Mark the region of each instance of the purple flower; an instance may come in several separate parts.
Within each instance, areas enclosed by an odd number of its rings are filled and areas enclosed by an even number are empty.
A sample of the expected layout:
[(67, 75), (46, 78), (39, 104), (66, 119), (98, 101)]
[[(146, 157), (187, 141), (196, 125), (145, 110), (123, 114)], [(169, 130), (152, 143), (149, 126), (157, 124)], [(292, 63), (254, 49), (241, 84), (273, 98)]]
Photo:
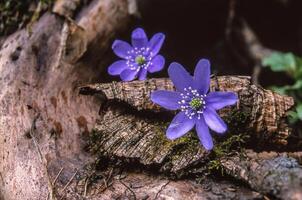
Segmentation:
[(158, 55), (165, 38), (165, 35), (161, 33), (158, 33), (153, 36), (149, 42), (145, 32), (142, 28), (136, 28), (132, 33), (132, 46), (126, 42), (119, 40), (115, 40), (112, 46), (114, 53), (122, 59), (113, 63), (108, 69), (108, 73), (111, 75), (120, 75), (120, 78), (124, 81), (132, 81), (137, 77), (141, 80), (145, 80), (148, 72), (152, 73), (157, 72), (163, 69), (165, 62), (164, 56)]
[(238, 99), (236, 94), (232, 92), (212, 92), (208, 93), (210, 85), (210, 62), (205, 59), (201, 59), (196, 66), (193, 78), (179, 63), (173, 63), (169, 66), (168, 71), (169, 76), (173, 83), (177, 91), (165, 91), (161, 90), (155, 91), (151, 94), (151, 100), (155, 103), (169, 110), (181, 110), (173, 119), (166, 132), (167, 138), (172, 140), (181, 137), (189, 131), (195, 126), (197, 134), (201, 143), (207, 150), (211, 150), (213, 147), (213, 141), (208, 128), (218, 133), (223, 133), (227, 130), (227, 126), (219, 116), (216, 111), (226, 106), (232, 105), (236, 103)]

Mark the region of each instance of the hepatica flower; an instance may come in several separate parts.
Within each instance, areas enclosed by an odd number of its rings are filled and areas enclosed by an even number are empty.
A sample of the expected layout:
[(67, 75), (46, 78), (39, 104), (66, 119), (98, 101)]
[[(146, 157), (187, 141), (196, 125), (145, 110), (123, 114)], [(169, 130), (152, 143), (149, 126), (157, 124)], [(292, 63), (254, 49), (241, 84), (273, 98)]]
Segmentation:
[(232, 92), (212, 92), (208, 93), (210, 85), (210, 65), (209, 61), (205, 59), (201, 59), (196, 66), (193, 78), (179, 63), (173, 63), (169, 66), (168, 71), (169, 76), (173, 83), (177, 91), (165, 91), (161, 90), (155, 91), (151, 94), (151, 100), (155, 103), (169, 110), (181, 110), (173, 119), (166, 132), (167, 138), (173, 140), (182, 136), (195, 127), (196, 131), (201, 143), (205, 149), (210, 150), (213, 148), (213, 141), (210, 133), (209, 128), (218, 133), (223, 133), (227, 130), (227, 126), (219, 116), (216, 111), (226, 106), (232, 105), (236, 103), (238, 98), (236, 94)]
[(120, 78), (124, 81), (131, 81), (138, 77), (140, 81), (141, 80), (145, 80), (147, 76), (147, 72), (152, 73), (157, 72), (163, 69), (165, 62), (164, 56), (158, 55), (165, 38), (165, 34), (159, 33), (155, 34), (149, 41), (145, 32), (142, 28), (136, 28), (132, 33), (132, 46), (126, 42), (119, 40), (115, 40), (112, 46), (112, 48), (115, 54), (122, 59), (113, 63), (108, 69), (108, 73), (111, 75), (120, 75)]

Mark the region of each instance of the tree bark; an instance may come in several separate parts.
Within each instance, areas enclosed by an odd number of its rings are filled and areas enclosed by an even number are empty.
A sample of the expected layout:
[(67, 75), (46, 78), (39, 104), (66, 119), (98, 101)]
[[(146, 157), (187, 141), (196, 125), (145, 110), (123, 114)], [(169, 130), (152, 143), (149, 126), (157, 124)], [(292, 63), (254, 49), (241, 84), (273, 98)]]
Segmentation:
[[(96, 153), (101, 160), (108, 159), (115, 163), (122, 161), (126, 166), (159, 172), (177, 178), (192, 177), (196, 177), (206, 172), (208, 167), (208, 162), (216, 160), (221, 170), (230, 176), (246, 183), (253, 189), (261, 193), (282, 199), (301, 199), (302, 174), (302, 170), (300, 165), (302, 156), (301, 152), (281, 153), (274, 152), (266, 153), (257, 153), (250, 151), (235, 154), (232, 151), (228, 152), (221, 157), (214, 157), (200, 146), (199, 142), (194, 133), (190, 133), (178, 140), (172, 141), (167, 140), (164, 133), (166, 128), (165, 116), (158, 116), (156, 121), (152, 112), (149, 120), (139, 114), (129, 114), (129, 108), (115, 105), (108, 108), (101, 118), (98, 124), (95, 128), (95, 132), (91, 136), (88, 148), (92, 153)], [(149, 113), (144, 112), (144, 116)]]
[[(87, 187), (87, 179), (81, 180), (73, 183), (65, 196), (67, 200), (81, 199), (85, 197), (90, 200), (96, 200), (103, 199), (101, 200), (122, 199), (171, 199), (194, 199), (203, 200), (240, 199), (249, 200), (262, 199), (263, 195), (239, 185), (235, 185), (228, 181), (221, 180), (219, 181), (208, 178), (203, 179), (201, 183), (197, 183), (196, 181), (188, 180), (171, 180), (159, 175), (155, 176), (149, 173), (141, 172), (114, 173), (109, 177), (111, 170), (109, 170), (109, 173), (105, 172), (102, 173), (103, 177), (91, 184)], [(106, 188), (106, 183), (109, 187), (110, 188)], [(105, 185), (104, 180), (107, 180)]]
[[(171, 113), (161, 114), (143, 110), (138, 112), (126, 106), (124, 110), (118, 105), (109, 106), (107, 110), (102, 110), (101, 121), (95, 126), (100, 105), (104, 105), (100, 99), (78, 95), (80, 85), (98, 81), (105, 66), (106, 58), (105, 54), (114, 35), (126, 27), (132, 15), (136, 13), (135, 0), (93, 0), (89, 1), (79, 0), (56, 0), (52, 13), (45, 13), (27, 29), (23, 29), (5, 38), (0, 38), (0, 160), (0, 199), (10, 200), (27, 199), (53, 199), (57, 197), (69, 199), (92, 199), (133, 198), (142, 199), (148, 196), (152, 198), (167, 198), (182, 199), (186, 198), (225, 199), (255, 199), (264, 197), (244, 186), (238, 186), (233, 182), (213, 180), (207, 177), (200, 185), (188, 180), (170, 180), (158, 174), (148, 174), (144, 171), (129, 171), (125, 179), (120, 180), (120, 174), (101, 171), (96, 171), (96, 176), (102, 176), (97, 173), (107, 173), (105, 179), (98, 179), (103, 183), (93, 182), (95, 176), (88, 176), (92, 183), (83, 182), (84, 173), (93, 173), (85, 168), (86, 164), (98, 158), (82, 150), (84, 146), (104, 159), (100, 162), (106, 162), (106, 158), (122, 160), (135, 166), (180, 176), (202, 173), (209, 158), (209, 153), (200, 148), (198, 139), (191, 133), (186, 138), (173, 142), (167, 141), (163, 135), (165, 126), (172, 117)], [(247, 77), (218, 77), (211, 89), (228, 90), (237, 91), (241, 99), (238, 107), (230, 111), (236, 113), (243, 108), (248, 114), (248, 125), (240, 121), (242, 127), (248, 127), (247, 131), (255, 132), (254, 136), (264, 143), (271, 139), (274, 145), (281, 146), (285, 144), (289, 131), (284, 119), (285, 113), (292, 105), (292, 100), (275, 94), (261, 88), (251, 85)], [(121, 97), (117, 96), (111, 97), (108, 89), (112, 89), (112, 85), (105, 83), (107, 97), (122, 100), (131, 104), (130, 98), (136, 99), (133, 105), (144, 109), (148, 95), (137, 93), (143, 97), (141, 102), (133, 96)], [(261, 192), (271, 194), (269, 188), (236, 176)], [(138, 85), (126, 87), (120, 91), (129, 90), (125, 94), (131, 94), (134, 86), (145, 88), (141, 92), (149, 92), (141, 82), (133, 82)], [(165, 81), (163, 86), (173, 90), (171, 82)], [(107, 185), (112, 185), (100, 193), (99, 186)], [(271, 110), (261, 106), (263, 102), (271, 104)], [(241, 165), (250, 166), (245, 162), (233, 165), (237, 170)], [(280, 196), (287, 194), (282, 186)], [(124, 87), (122, 83), (116, 83), (117, 88)], [(88, 136), (91, 140), (88, 146), (85, 140)], [(142, 117), (142, 112), (146, 112), (149, 117)], [(235, 125), (234, 133), (240, 130)], [(226, 117), (227, 110), (221, 112)], [(89, 133), (94, 126), (95, 132)], [(230, 175), (237, 174), (229, 170)], [(227, 170), (229, 165), (222, 165)], [(163, 119), (160, 123), (156, 118)], [(107, 148), (107, 153), (101, 148)], [(270, 114), (275, 117), (269, 119)], [(119, 127), (126, 128), (122, 131)], [(266, 119), (261, 119), (259, 115)]]
[(221, 163), (224, 169), (230, 175), (249, 184), (252, 188), (259, 192), (264, 194), (268, 194), (278, 198), (283, 199), (295, 200), (302, 199), (302, 171), (301, 167), (298, 163), (294, 158), (288, 156), (288, 154), (278, 155), (277, 153), (265, 154), (258, 154), (253, 152), (249, 152), (246, 156), (242, 157), (239, 156), (229, 157), (221, 160)]
[[(294, 104), (292, 97), (283, 96), (255, 85), (251, 84), (249, 77), (235, 76), (221, 76), (212, 78), (210, 91), (232, 91), (238, 94), (239, 100), (236, 106), (221, 110), (220, 114), (222, 115), (225, 120), (229, 122), (230, 130), (239, 133), (250, 133), (260, 145), (266, 145), (269, 143), (279, 146), (286, 145), (290, 130), (286, 121), (286, 113)], [(125, 102), (132, 106), (136, 109), (141, 110), (162, 111), (159, 107), (153, 104), (150, 100), (150, 93), (155, 90), (174, 90), (173, 85), (169, 79), (151, 79), (146, 81), (135, 81), (128, 83), (123, 82), (99, 84), (85, 86), (80, 89), (80, 94), (101, 94), (106, 100), (116, 100)], [(244, 119), (243, 114), (246, 119)]]
[[(91, 99), (78, 95), (77, 87), (85, 83), (98, 79), (101, 66), (99, 62), (89, 59), (89, 52), (99, 50), (99, 57), (106, 50), (111, 39), (116, 32), (123, 29), (129, 20), (127, 1), (113, 0), (100, 1), (96, 0), (90, 2), (87, 7), (79, 8), (78, 14), (74, 17), (75, 21), (61, 17), (53, 13), (45, 13), (31, 28), (31, 33), (24, 29), (17, 32), (7, 38), (4, 42), (0, 51), (0, 151), (1, 160), (0, 165), (0, 189), (1, 199), (45, 199), (48, 193), (45, 167), (40, 161), (38, 153), (29, 134), (30, 130), (34, 129), (34, 134), (43, 156), (47, 159), (48, 172), (52, 175), (56, 175), (61, 167), (65, 168), (62, 178), (68, 180), (75, 169), (81, 167), (90, 157), (82, 151), (82, 135), (87, 134), (95, 121), (99, 104), (96, 100)], [(78, 59), (85, 53), (84, 59)]]

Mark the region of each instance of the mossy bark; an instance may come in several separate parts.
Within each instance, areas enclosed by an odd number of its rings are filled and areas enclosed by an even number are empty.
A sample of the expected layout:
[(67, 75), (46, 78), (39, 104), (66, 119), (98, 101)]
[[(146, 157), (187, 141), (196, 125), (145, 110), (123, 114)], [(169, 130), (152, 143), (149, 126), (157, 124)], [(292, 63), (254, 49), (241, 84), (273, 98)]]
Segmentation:
[[(251, 84), (249, 77), (239, 76), (219, 76), (212, 78), (210, 91), (232, 91), (238, 94), (239, 100), (236, 106), (226, 108), (220, 111), (221, 116), (228, 122), (229, 122), (230, 130), (237, 133), (243, 133), (250, 134), (257, 141), (258, 145), (266, 145), (269, 143), (278, 146), (286, 145), (290, 130), (286, 121), (286, 113), (294, 104), (292, 97), (283, 96), (255, 85)], [(161, 112), (164, 111), (156, 105), (153, 104), (150, 99), (150, 93), (155, 90), (175, 90), (170, 80), (162, 78), (157, 79), (152, 79), (144, 81), (120, 82), (90, 85), (81, 88), (80, 93), (83, 94), (101, 94), (105, 99), (121, 101), (125, 102), (138, 110), (149, 110), (157, 112)]]
[[(81, 94), (95, 94), (105, 101), (100, 110), (100, 117), (88, 144), (87, 148), (101, 158), (121, 161), (137, 168), (150, 169), (178, 178), (190, 176), (196, 177), (214, 169), (218, 169), (232, 177), (245, 182), (256, 191), (279, 198), (293, 199), (291, 195), (295, 196), (300, 195), (298, 188), (300, 187), (302, 170), (295, 159), (278, 155), (273, 158), (262, 159), (255, 152), (253, 157), (245, 153), (244, 149), (237, 148), (242, 153), (237, 154), (229, 148), (244, 139), (239, 137), (249, 135), (253, 140), (255, 146), (270, 144), (274, 149), (286, 144), (289, 129), (285, 120), (286, 112), (293, 104), (292, 98), (280, 95), (251, 84), (248, 77), (224, 76), (212, 78), (211, 91), (234, 91), (239, 95), (239, 101), (237, 106), (224, 109), (219, 113), (228, 123), (230, 140), (222, 142), (227, 144), (216, 143), (216, 149), (212, 152), (208, 152), (201, 146), (195, 133), (191, 132), (179, 139), (170, 142), (165, 136), (165, 130), (173, 117), (173, 113), (163, 111), (149, 100), (151, 92), (158, 89), (174, 90), (172, 83), (167, 79), (153, 79), (145, 81), (134, 81), (130, 83), (111, 83), (90, 85), (81, 88)], [(290, 181), (282, 180), (294, 176)], [(237, 139), (231, 138), (235, 135)]]

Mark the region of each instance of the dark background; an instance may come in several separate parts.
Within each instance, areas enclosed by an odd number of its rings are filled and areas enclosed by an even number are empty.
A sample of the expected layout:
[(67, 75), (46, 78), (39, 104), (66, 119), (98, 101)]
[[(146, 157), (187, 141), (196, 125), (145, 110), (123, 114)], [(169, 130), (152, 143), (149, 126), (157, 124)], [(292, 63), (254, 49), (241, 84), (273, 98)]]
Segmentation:
[[(171, 62), (175, 61), (180, 63), (192, 72), (196, 64), (200, 58), (209, 58), (212, 64), (212, 71), (219, 75), (252, 75), (254, 64), (249, 62), (247, 57), (246, 62), (242, 62), (235, 56), (226, 42), (225, 38), (227, 23), (230, 7), (230, 0), (158, 0), (146, 1), (140, 0), (139, 5), (140, 17), (133, 20), (132, 26), (126, 32), (121, 34), (118, 38), (130, 42), (131, 33), (136, 27), (140, 27), (144, 28), (149, 38), (154, 34), (158, 32), (163, 32), (166, 36), (166, 40), (160, 53), (166, 58), (166, 69)], [(302, 25), (301, 16), (302, 0), (237, 0), (235, 3), (235, 15), (234, 20), (243, 19), (248, 23), (264, 46), (276, 50), (286, 52), (292, 52), (298, 55), (302, 55)], [(265, 87), (273, 85), (283, 85), (292, 83), (290, 79), (283, 73), (274, 73), (266, 68), (261, 71), (259, 79), (259, 83)], [(166, 71), (168, 70), (164, 70), (160, 73), (148, 75), (152, 77), (167, 76)], [(117, 59), (113, 55), (111, 62)], [(241, 55), (244, 60), (246, 55)]]

